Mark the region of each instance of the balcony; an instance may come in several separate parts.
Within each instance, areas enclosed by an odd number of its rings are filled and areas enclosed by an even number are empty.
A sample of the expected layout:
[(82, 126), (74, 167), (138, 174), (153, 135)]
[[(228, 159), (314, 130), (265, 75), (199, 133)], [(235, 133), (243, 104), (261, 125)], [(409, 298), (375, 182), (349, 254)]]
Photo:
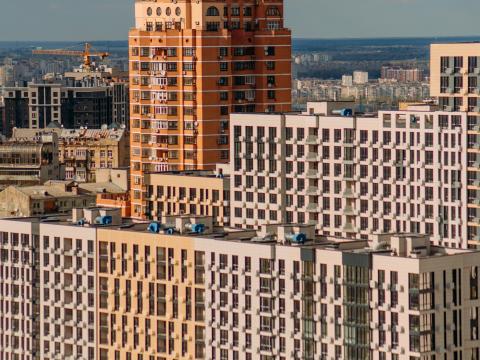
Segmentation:
[(353, 208), (350, 206), (346, 206), (343, 211), (344, 215), (349, 216), (354, 216), (358, 215), (358, 211)]
[(318, 137), (313, 135), (309, 135), (306, 139), (305, 143), (307, 144), (305, 145), (317, 145), (318, 143)]
[(350, 223), (346, 223), (342, 229), (343, 232), (350, 233), (356, 233), (358, 230)]
[(354, 193), (350, 188), (348, 188), (344, 191), (343, 196), (343, 197), (349, 199), (353, 199), (357, 197)]
[(314, 169), (310, 169), (306, 174), (306, 177), (310, 179), (315, 179), (319, 178), (319, 174), (318, 170)]

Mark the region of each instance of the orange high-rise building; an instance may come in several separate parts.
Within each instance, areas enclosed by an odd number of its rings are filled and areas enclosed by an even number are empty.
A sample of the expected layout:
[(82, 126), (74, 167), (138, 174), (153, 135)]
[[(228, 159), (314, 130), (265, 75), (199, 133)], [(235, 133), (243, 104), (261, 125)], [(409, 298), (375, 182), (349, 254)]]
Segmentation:
[(144, 181), (144, 174), (169, 170), (213, 169), (218, 162), (227, 162), (229, 158), (229, 114), (248, 112), (285, 112), (291, 109), (291, 31), (284, 28), (283, 0), (222, 0), (137, 0), (135, 4), (136, 26), (129, 33), (131, 97), (131, 159), (132, 181), (132, 216), (139, 218), (151, 216), (146, 200), (155, 185)]

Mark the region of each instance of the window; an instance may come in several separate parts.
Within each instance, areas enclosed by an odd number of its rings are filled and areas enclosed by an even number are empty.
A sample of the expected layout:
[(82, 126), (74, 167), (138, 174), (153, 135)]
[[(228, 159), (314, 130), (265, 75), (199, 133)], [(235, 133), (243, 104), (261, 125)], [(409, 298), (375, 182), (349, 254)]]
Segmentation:
[(207, 9), (207, 11), (206, 15), (209, 16), (220, 16), (219, 10), (216, 7), (212, 6)]
[(281, 16), (279, 9), (275, 6), (269, 6), (266, 11), (266, 15), (269, 16)]

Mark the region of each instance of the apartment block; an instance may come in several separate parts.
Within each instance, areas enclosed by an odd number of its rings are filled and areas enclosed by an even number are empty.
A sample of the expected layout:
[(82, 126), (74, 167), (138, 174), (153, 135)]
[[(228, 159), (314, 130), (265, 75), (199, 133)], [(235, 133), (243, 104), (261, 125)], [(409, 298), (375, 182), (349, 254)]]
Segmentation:
[(22, 129), (18, 128), (13, 130), (12, 140), (21, 141), (36, 138), (42, 135), (55, 133), (58, 138), (58, 153), (59, 161), (62, 166), (64, 179), (79, 182), (96, 182), (96, 172), (104, 169), (125, 168), (130, 165), (129, 134), (125, 127), (118, 127), (114, 126), (110, 127), (105, 126), (101, 129), (89, 129), (85, 128), (77, 129), (67, 129), (60, 127), (54, 127), (52, 126), (47, 129), (38, 130), (36, 129)]
[(39, 307), (38, 322), (39, 331), (38, 342), (38, 353), (40, 359), (56, 359), (60, 357), (76, 359), (96, 359), (95, 352), (97, 342), (96, 321), (97, 296), (96, 271), (96, 250), (95, 246), (96, 228), (78, 228), (73, 232), (69, 225), (45, 222), (36, 223), (38, 233), (34, 232), (32, 236), (39, 236), (39, 246), (36, 250), (39, 256), (38, 276), (39, 297), (35, 300)]
[(57, 221), (53, 223), (35, 218), (21, 218), (14, 220), (0, 220), (0, 224), (2, 240), (0, 244), (1, 257), (0, 272), (1, 307), (0, 318), (0, 358), (5, 359), (34, 359), (81, 358), (95, 359), (96, 333), (94, 327), (96, 323), (95, 246), (94, 242), (96, 230), (92, 228), (78, 228), (73, 235), (70, 226), (64, 226)]
[(61, 175), (61, 170), (58, 157), (58, 137), (54, 134), (46, 134), (19, 142), (12, 140), (5, 140), (0, 143), (0, 190), (11, 185), (24, 186), (39, 185), (44, 183), (49, 180), (59, 180)]
[(39, 281), (38, 274), (35, 267), (35, 263), (38, 259), (35, 249), (39, 243), (38, 237), (31, 236), (34, 225), (30, 223), (24, 223), (17, 221), (0, 220), (1, 233), (0, 254), (0, 359), (18, 359), (22, 357), (27, 360), (38, 359), (38, 342), (37, 337), (40, 331), (38, 323), (39, 318), (39, 307), (36, 301), (39, 295), (39, 290), (33, 285)]
[(109, 125), (113, 123), (127, 126), (129, 113), (128, 90), (128, 83), (113, 82), (108, 79), (94, 78), (82, 75), (82, 80), (77, 80), (72, 78), (60, 77), (22, 84), (4, 89), (6, 121), (3, 130), (4, 135), (10, 136), (14, 128), (26, 128), (39, 129), (46, 128), (52, 123), (60, 124), (67, 128), (75, 128), (86, 127), (98, 130), (104, 124)]
[(406, 68), (387, 66), (382, 66), (381, 71), (381, 79), (390, 80), (395, 80), (399, 82), (416, 82), (423, 81), (424, 77), (423, 74), (423, 70), (418, 68)]
[(234, 114), (231, 118), (232, 156), (231, 171), (231, 226), (258, 229), (260, 225), (279, 222), (315, 224), (319, 234), (346, 237), (368, 238), (369, 234), (380, 232), (409, 232), (429, 234), (436, 244), (455, 247), (477, 246), (478, 240), (477, 206), (467, 205), (475, 202), (477, 180), (469, 172), (477, 160), (467, 155), (468, 137), (466, 113), (437, 111), (426, 105), (409, 107), (406, 111), (380, 111), (376, 117), (354, 116), (350, 110), (328, 109), (328, 104), (309, 104), (308, 114), (286, 114), (264, 115)]
[(147, 194), (147, 213), (151, 214), (150, 220), (162, 220), (166, 217), (176, 215), (194, 215), (211, 216), (215, 226), (229, 226), (230, 208), (229, 204), (230, 194), (230, 177), (224, 174), (221, 168), (216, 171), (200, 170), (196, 171), (166, 172), (145, 175), (145, 179), (149, 186)]
[(478, 80), (480, 72), (480, 43), (459, 43), (455, 44), (431, 44), (430, 74), (431, 80), (431, 94), (438, 99), (439, 106), (448, 111), (463, 111), (467, 113), (467, 120), (465, 124), (468, 130), (466, 149), (468, 161), (468, 199), (469, 227), (471, 234), (469, 238), (474, 237), (478, 242), (479, 238), (478, 233), (478, 220), (476, 216), (480, 203), (478, 193), (480, 182), (480, 164), (477, 160), (480, 150), (480, 84)]
[(197, 2), (160, 0), (162, 1), (135, 1), (135, 28), (130, 31), (129, 39), (130, 55), (131, 148), (132, 190), (132, 215), (137, 218), (148, 217), (146, 196), (148, 184), (144, 182), (144, 174), (150, 172), (214, 169), (217, 163), (226, 163), (229, 158), (229, 113), (234, 112), (264, 112), (289, 111), (291, 106), (291, 33), (283, 24), (283, 1), (211, 1), (201, 0)]
[(121, 222), (119, 210), (93, 209), (74, 210), (70, 220), (65, 217), (41, 221), (32, 218), (0, 220), (2, 271), (0, 282), (2, 310), (0, 335), (2, 359), (14, 359), (22, 353), (25, 359), (54, 359), (59, 357), (113, 359), (270, 359), (387, 359), (478, 358), (480, 345), (478, 323), (478, 267), (480, 256), (478, 251), (432, 246), (427, 235), (409, 234), (374, 234), (367, 241), (316, 235), (314, 225), (280, 224), (265, 225), (258, 231), (214, 227), (210, 217), (192, 216), (171, 217), (162, 222), (141, 223)]
[(201, 269), (193, 266), (196, 255), (193, 244), (193, 238), (188, 236), (180, 236), (172, 243), (168, 236), (146, 231), (148, 227), (144, 224), (133, 226), (125, 231), (113, 231), (109, 229), (98, 229), (99, 264), (97, 281), (99, 285), (98, 327), (99, 341), (99, 359), (106, 360), (114, 358), (123, 359), (138, 358), (142, 356), (152, 359), (203, 359), (205, 351), (205, 316), (204, 297), (205, 289)]
[(472, 116), (478, 115), (480, 103), (478, 102), (480, 97), (480, 83), (478, 83), (478, 77), (480, 73), (480, 43), (452, 43), (450, 44), (432, 44), (430, 50), (430, 78), (431, 96), (438, 98), (440, 106), (449, 111), (461, 111), (470, 112)]

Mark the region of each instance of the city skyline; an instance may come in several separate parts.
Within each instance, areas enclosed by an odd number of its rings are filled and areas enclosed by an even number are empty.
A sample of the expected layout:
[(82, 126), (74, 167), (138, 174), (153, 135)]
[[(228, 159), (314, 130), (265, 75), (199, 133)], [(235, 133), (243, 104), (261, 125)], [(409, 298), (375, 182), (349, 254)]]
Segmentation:
[[(480, 10), (480, 3), (469, 0), (460, 0), (453, 3), (446, 0), (399, 0), (370, 0), (362, 2), (343, 0), (332, 2), (313, 0), (301, 0), (297, 2), (290, 0), (286, 2), (286, 25), (294, 30), (293, 35), (297, 38), (348, 38), (393, 37), (417, 37), (420, 32), (424, 36), (475, 36), (477, 31), (474, 17)], [(41, 41), (45, 40), (74, 41), (86, 39), (95, 40), (118, 40), (127, 38), (128, 29), (133, 25), (132, 13), (134, 0), (103, 0), (92, 2), (88, 6), (70, 1), (49, 0), (45, 2), (26, 0), (21, 3), (13, 2), (2, 4), (3, 10), (0, 14), (0, 41)], [(15, 39), (10, 35), (15, 27)], [(68, 16), (74, 12), (76, 17)], [(443, 19), (449, 21), (433, 21)], [(394, 12), (396, 17), (390, 17)], [(348, 13), (342, 9), (349, 9)]]

